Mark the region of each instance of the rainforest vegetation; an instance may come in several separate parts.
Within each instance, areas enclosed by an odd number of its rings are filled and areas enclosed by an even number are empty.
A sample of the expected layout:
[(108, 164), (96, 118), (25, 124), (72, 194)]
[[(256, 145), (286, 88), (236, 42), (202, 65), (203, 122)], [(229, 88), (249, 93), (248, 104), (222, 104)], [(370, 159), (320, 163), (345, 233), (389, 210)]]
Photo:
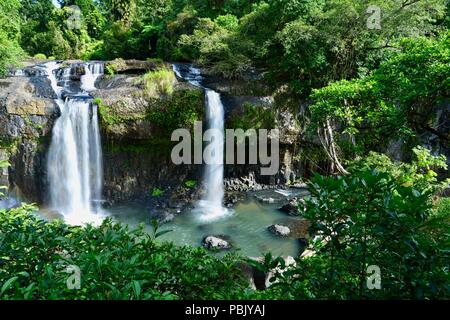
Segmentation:
[[(273, 109), (255, 110), (249, 105), (245, 115), (234, 120), (239, 128), (273, 127), (276, 113), (285, 109), (295, 110), (302, 101), (308, 106), (296, 119), (306, 128), (302, 135), (319, 137), (320, 155), (329, 164), (326, 168), (305, 178), (309, 194), (297, 213), (311, 222), (311, 232), (322, 235), (321, 240), (310, 242), (316, 253), (307, 259), (296, 259), (296, 267), (286, 267), (283, 259), (267, 254), (264, 261), (256, 262), (234, 253), (219, 258), (202, 249), (154, 241), (166, 227), (154, 225), (154, 232), (150, 234), (107, 219), (101, 226), (71, 227), (59, 221), (44, 221), (37, 216), (33, 205), (0, 210), (0, 299), (407, 299), (450, 299), (450, 212), (448, 159), (421, 141), (422, 134), (434, 134), (443, 148), (450, 148), (450, 129), (438, 130), (433, 127), (438, 109), (450, 104), (450, 2), (443, 0), (74, 0), (1, 0), (0, 5), (0, 77), (26, 59), (47, 60), (110, 60), (117, 59), (159, 60), (195, 63), (213, 76), (240, 82), (250, 71), (261, 74), (275, 101)], [(198, 110), (178, 103), (172, 112), (154, 112), (147, 116), (170, 131), (182, 124), (193, 122)], [(242, 264), (249, 264), (264, 272), (277, 267), (285, 272), (275, 274), (271, 287), (261, 291), (251, 289), (241, 270)], [(65, 268), (77, 264), (85, 276), (81, 290), (67, 290)], [(381, 267), (382, 290), (367, 288), (367, 266)], [(156, 79), (174, 77), (168, 69), (146, 75), (142, 79), (150, 92), (161, 89), (154, 86)], [(389, 142), (403, 141), (402, 162), (387, 155)], [(368, 28), (371, 5), (381, 9), (380, 27)], [(171, 86), (163, 86), (164, 94), (172, 94)], [(200, 99), (187, 92), (185, 99)], [(111, 126), (117, 119), (109, 118)]]

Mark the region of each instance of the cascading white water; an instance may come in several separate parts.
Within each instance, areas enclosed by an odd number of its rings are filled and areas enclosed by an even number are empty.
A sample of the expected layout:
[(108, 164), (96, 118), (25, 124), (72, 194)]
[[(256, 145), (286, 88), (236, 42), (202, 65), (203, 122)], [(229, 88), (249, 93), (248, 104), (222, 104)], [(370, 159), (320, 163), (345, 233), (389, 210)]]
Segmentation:
[(92, 91), (96, 90), (95, 83), (99, 76), (101, 76), (104, 72), (104, 65), (101, 63), (97, 63), (96, 62), (85, 65), (85, 73), (86, 74), (81, 77), (82, 86), (81, 84), (81, 89), (85, 90), (86, 91)]
[(206, 188), (206, 192), (204, 196), (199, 202), (194, 210), (199, 214), (199, 219), (204, 222), (210, 222), (227, 216), (231, 211), (223, 207), (224, 189), (223, 183), (224, 173), (224, 167), (223, 163), (224, 153), (224, 110), (220, 95), (219, 93), (211, 89), (203, 87), (201, 84), (202, 79), (200, 70), (191, 66), (188, 73), (183, 76), (178, 66), (173, 64), (173, 71), (177, 76), (186, 80), (193, 85), (204, 88), (206, 96), (206, 112), (208, 125), (208, 129), (213, 129), (214, 134), (208, 147), (209, 163), (205, 165), (204, 182)]
[[(58, 80), (65, 83), (64, 78), (70, 76), (70, 71), (62, 71), (62, 79), (56, 78), (54, 71), (58, 68), (58, 64), (52, 62), (45, 65), (47, 73), (57, 97), (56, 101), (61, 111), (61, 116), (56, 120), (52, 134), (52, 141), (49, 149), (47, 166), (50, 191), (50, 208), (61, 213), (67, 223), (77, 225), (87, 223), (97, 223), (102, 220), (100, 209), (100, 201), (102, 193), (103, 178), (102, 173), (102, 157), (100, 136), (98, 123), (97, 106), (93, 105), (89, 96), (81, 90), (75, 97), (67, 97), (64, 102), (61, 97), (64, 88), (58, 86)], [(85, 69), (91, 71), (81, 78), (81, 88), (86, 91), (95, 89), (94, 83), (99, 74), (92, 71), (88, 64)]]
[(198, 203), (197, 210), (201, 213), (200, 220), (207, 222), (216, 220), (225, 217), (230, 211), (223, 207), (224, 189), (223, 183), (224, 171), (223, 159), (224, 157), (224, 111), (222, 102), (219, 93), (210, 89), (205, 89), (206, 99), (206, 112), (208, 125), (208, 129), (214, 130), (208, 150), (209, 161), (205, 166), (205, 179), (206, 193), (202, 200)]

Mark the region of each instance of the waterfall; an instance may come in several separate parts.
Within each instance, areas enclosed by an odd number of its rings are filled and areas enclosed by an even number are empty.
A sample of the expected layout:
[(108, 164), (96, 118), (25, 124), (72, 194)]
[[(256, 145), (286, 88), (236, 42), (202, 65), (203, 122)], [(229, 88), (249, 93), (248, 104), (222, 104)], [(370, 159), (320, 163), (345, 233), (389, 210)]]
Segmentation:
[(81, 77), (82, 86), (81, 84), (81, 89), (85, 90), (86, 91), (92, 91), (96, 90), (95, 83), (99, 76), (101, 76), (104, 72), (104, 67), (103, 63), (94, 62), (96, 63), (92, 63), (85, 65), (85, 73), (86, 74)]
[[(58, 67), (58, 63), (52, 62), (45, 65), (45, 69), (57, 97), (56, 101), (61, 111), (61, 115), (56, 121), (52, 133), (52, 139), (48, 155), (47, 166), (50, 191), (50, 209), (57, 211), (63, 215), (66, 222), (71, 224), (96, 223), (102, 220), (100, 208), (103, 181), (102, 168), (102, 156), (97, 107), (91, 103), (92, 99), (85, 91), (95, 90), (95, 82), (103, 68), (90, 64), (85, 65), (86, 74), (82, 76), (80, 90), (76, 92), (69, 92), (69, 96), (62, 100), (62, 93), (66, 88), (67, 79), (70, 75), (70, 69), (66, 69), (59, 73), (60, 78), (56, 78), (55, 71)], [(58, 83), (63, 83), (63, 87), (59, 86)]]
[(223, 207), (224, 189), (223, 183), (224, 171), (223, 159), (224, 157), (224, 111), (222, 102), (219, 93), (210, 89), (205, 89), (206, 99), (206, 112), (208, 129), (215, 130), (211, 140), (210, 145), (207, 147), (210, 151), (210, 158), (208, 162), (205, 166), (205, 182), (206, 192), (204, 196), (197, 206), (196, 211), (200, 212), (200, 219), (205, 222), (213, 221), (226, 216), (229, 211)]
[(210, 155), (209, 163), (205, 164), (204, 183), (206, 190), (204, 197), (199, 202), (194, 210), (199, 215), (199, 219), (204, 222), (210, 222), (227, 216), (231, 211), (223, 207), (224, 191), (223, 181), (224, 175), (224, 108), (221, 99), (220, 94), (212, 89), (206, 88), (201, 84), (202, 79), (200, 70), (190, 66), (188, 72), (182, 73), (178, 65), (173, 64), (174, 73), (179, 77), (186, 80), (193, 85), (204, 89), (206, 97), (206, 117), (208, 129), (214, 130), (214, 133), (209, 144), (206, 149)]

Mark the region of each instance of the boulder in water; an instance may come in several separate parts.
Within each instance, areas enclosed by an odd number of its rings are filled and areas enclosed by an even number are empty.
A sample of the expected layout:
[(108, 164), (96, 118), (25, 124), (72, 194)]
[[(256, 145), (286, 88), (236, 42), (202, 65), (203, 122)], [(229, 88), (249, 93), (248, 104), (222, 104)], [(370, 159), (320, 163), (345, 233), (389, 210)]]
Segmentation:
[(291, 231), (289, 228), (289, 227), (278, 224), (276, 224), (268, 227), (268, 230), (274, 234), (282, 237), (286, 237), (290, 235)]
[(279, 210), (293, 216), (297, 216), (299, 215), (301, 211), (306, 210), (306, 203), (304, 199), (302, 198), (299, 199), (295, 197), (295, 198), (290, 199), (288, 203), (279, 208)]
[(203, 240), (202, 243), (204, 247), (210, 250), (218, 249), (219, 250), (224, 250), (231, 249), (232, 246), (229, 240), (229, 236), (217, 235), (219, 236), (212, 235), (208, 235), (210, 236), (206, 236)]

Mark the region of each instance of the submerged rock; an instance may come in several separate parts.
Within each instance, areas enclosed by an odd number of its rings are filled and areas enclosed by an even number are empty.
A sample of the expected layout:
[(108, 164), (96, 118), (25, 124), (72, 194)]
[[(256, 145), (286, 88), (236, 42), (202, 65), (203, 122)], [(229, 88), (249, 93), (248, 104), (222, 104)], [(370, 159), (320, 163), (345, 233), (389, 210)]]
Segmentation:
[(289, 228), (289, 227), (278, 224), (276, 224), (268, 227), (268, 230), (274, 234), (279, 236), (286, 237), (290, 235), (291, 231)]
[(227, 208), (231, 208), (232, 207), (240, 201), (242, 201), (244, 197), (244, 194), (237, 192), (229, 193), (229, 192), (225, 194), (224, 204)]
[(158, 220), (160, 224), (163, 224), (168, 223), (174, 220), (175, 218), (175, 214), (171, 212), (164, 212), (164, 214), (161, 214), (161, 215)]
[(212, 250), (217, 249), (222, 250), (231, 249), (232, 245), (231, 244), (228, 236), (219, 235), (217, 236), (211, 235), (205, 237), (202, 242), (202, 245), (209, 250)]
[(305, 238), (309, 238), (309, 229), (311, 225), (311, 224), (308, 220), (304, 219), (290, 219), (288, 222), (287, 220), (285, 224), (290, 230), (290, 238), (297, 239)]
[(291, 198), (288, 203), (279, 208), (279, 210), (286, 213), (290, 215), (298, 215), (298, 199), (296, 198)]
[(306, 203), (304, 199), (302, 198), (298, 199), (297, 197), (290, 199), (288, 203), (279, 208), (280, 211), (288, 214), (294, 216), (298, 216), (301, 212), (302, 211), (306, 210)]

